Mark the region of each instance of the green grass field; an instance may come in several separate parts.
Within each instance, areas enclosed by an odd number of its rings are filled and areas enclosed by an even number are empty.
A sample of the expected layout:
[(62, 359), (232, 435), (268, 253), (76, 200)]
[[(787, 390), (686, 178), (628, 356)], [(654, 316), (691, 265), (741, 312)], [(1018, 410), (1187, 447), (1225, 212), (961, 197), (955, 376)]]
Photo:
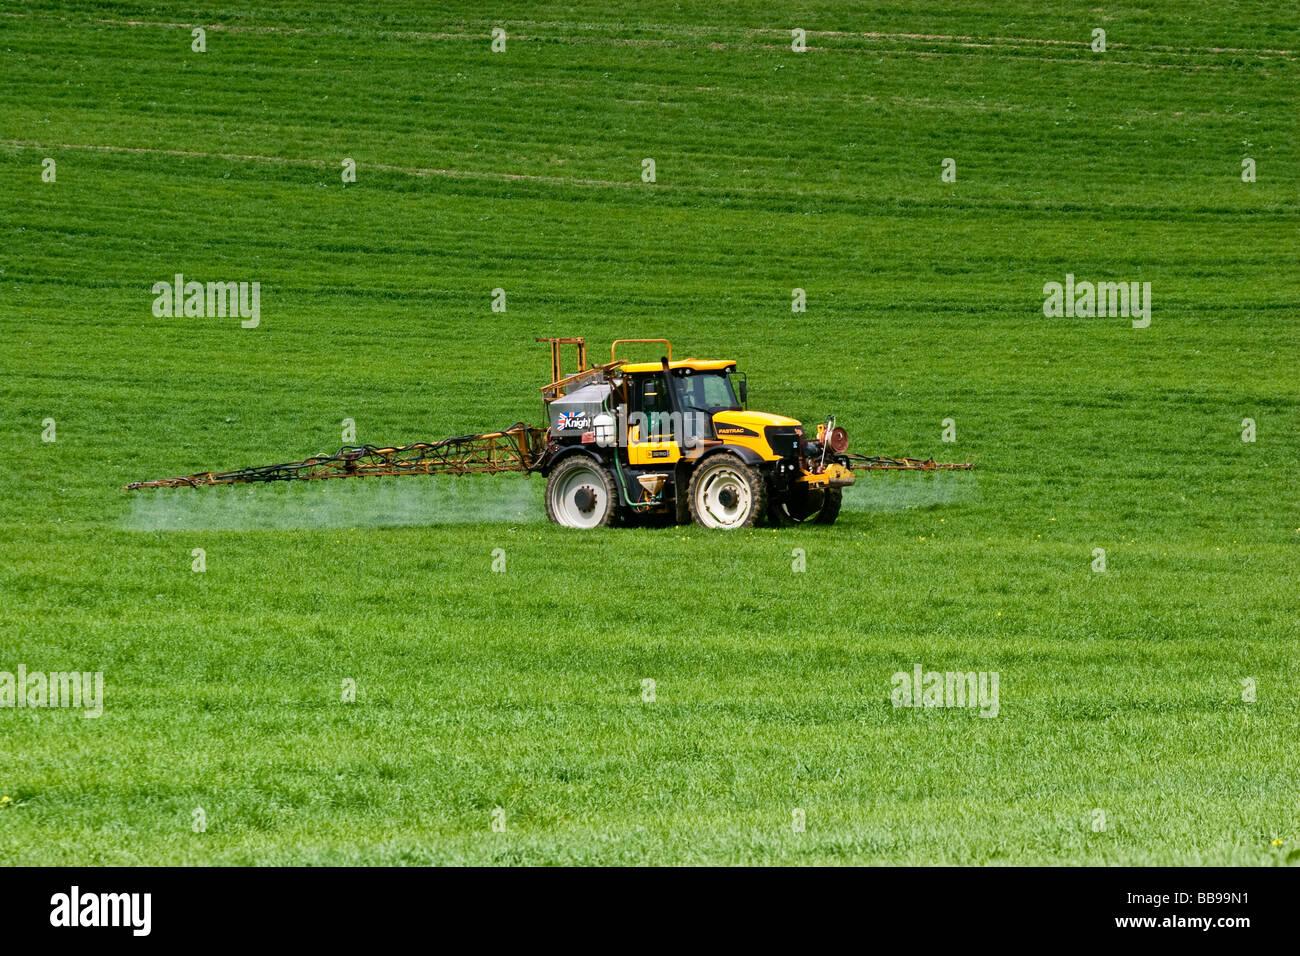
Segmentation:
[[(1137, 5), (744, 3), (400, 5), (57, 3), (0, 4), (0, 338), (0, 671), (103, 671), (105, 713), (0, 708), (0, 861), (6, 864), (703, 863), (1249, 864), (1283, 862), (1300, 843), (1300, 269), (1300, 19), (1292, 3)], [(350, 417), (360, 442), (404, 443), (540, 420), (546, 335), (585, 335), (597, 357), (614, 337), (670, 336), (677, 353), (736, 359), (749, 374), (751, 406), (816, 421), (834, 411), (860, 453), (977, 461), (974, 473), (861, 475), (836, 525), (711, 534), (694, 527), (573, 532), (545, 523), (539, 478), (407, 479), (126, 493), (124, 482), (333, 452)], [(891, 706), (891, 674), (913, 668), (999, 672), (1000, 712)], [(260, 281), (262, 319), (154, 317), (152, 285), (178, 273), (199, 281)], [(1153, 319), (1044, 317), (1044, 283), (1078, 280), (1151, 282)], [(193, 24), (207, 25), (205, 53), (191, 50)]]

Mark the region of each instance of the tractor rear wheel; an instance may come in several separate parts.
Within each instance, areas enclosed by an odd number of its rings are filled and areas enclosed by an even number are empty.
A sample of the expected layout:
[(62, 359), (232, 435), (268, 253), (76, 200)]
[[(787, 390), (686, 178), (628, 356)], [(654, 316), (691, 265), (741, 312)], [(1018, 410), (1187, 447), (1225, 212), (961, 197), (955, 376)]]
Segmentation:
[(549, 475), (545, 493), (547, 514), (551, 521), (565, 527), (588, 528), (611, 525), (618, 511), (618, 498), (613, 476), (607, 468), (585, 455), (575, 455), (562, 461)]
[(764, 513), (766, 505), (766, 482), (760, 474), (734, 454), (724, 452), (706, 458), (695, 470), (691, 477), (687, 493), (690, 512), (695, 521), (703, 527), (729, 530), (745, 527), (753, 527), (759, 515)]

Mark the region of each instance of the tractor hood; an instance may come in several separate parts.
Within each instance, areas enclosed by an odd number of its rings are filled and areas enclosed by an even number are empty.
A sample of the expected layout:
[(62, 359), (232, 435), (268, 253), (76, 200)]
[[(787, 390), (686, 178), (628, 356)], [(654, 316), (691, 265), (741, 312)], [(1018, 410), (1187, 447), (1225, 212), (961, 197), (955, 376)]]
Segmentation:
[(751, 436), (763, 436), (766, 426), (800, 426), (801, 422), (793, 418), (762, 412), (746, 410), (728, 410), (715, 413), (713, 419), (716, 431), (719, 437), (725, 439), (731, 436), (741, 436), (747, 433)]

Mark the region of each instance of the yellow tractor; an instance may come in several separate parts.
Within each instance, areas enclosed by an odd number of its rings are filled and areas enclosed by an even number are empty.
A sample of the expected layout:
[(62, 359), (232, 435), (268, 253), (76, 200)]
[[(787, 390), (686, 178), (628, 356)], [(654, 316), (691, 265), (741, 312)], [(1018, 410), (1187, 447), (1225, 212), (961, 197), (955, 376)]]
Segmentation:
[[(548, 517), (562, 526), (588, 528), (612, 524), (622, 515), (659, 514), (717, 529), (749, 528), (760, 521), (833, 523), (840, 511), (843, 488), (855, 483), (844, 430), (830, 418), (809, 436), (797, 419), (747, 409), (747, 381), (732, 359), (674, 359), (667, 339), (626, 339), (613, 342), (609, 363), (586, 369), (584, 341), (577, 339), (543, 339), (551, 343), (554, 380), (542, 389), (550, 418), (546, 449), (534, 469), (548, 476), (545, 498)], [(659, 361), (635, 362), (617, 357), (620, 344), (662, 344)], [(563, 345), (577, 346), (579, 372), (563, 376), (560, 353)]]

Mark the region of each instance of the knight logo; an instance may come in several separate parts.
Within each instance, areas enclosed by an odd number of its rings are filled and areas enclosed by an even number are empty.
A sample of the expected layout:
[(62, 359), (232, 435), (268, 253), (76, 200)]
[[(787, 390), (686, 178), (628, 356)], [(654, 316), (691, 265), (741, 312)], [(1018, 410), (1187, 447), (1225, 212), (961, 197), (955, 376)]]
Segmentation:
[(556, 427), (557, 430), (577, 429), (584, 429), (589, 428), (591, 424), (585, 411), (580, 411), (569, 413), (560, 413), (557, 420)]

